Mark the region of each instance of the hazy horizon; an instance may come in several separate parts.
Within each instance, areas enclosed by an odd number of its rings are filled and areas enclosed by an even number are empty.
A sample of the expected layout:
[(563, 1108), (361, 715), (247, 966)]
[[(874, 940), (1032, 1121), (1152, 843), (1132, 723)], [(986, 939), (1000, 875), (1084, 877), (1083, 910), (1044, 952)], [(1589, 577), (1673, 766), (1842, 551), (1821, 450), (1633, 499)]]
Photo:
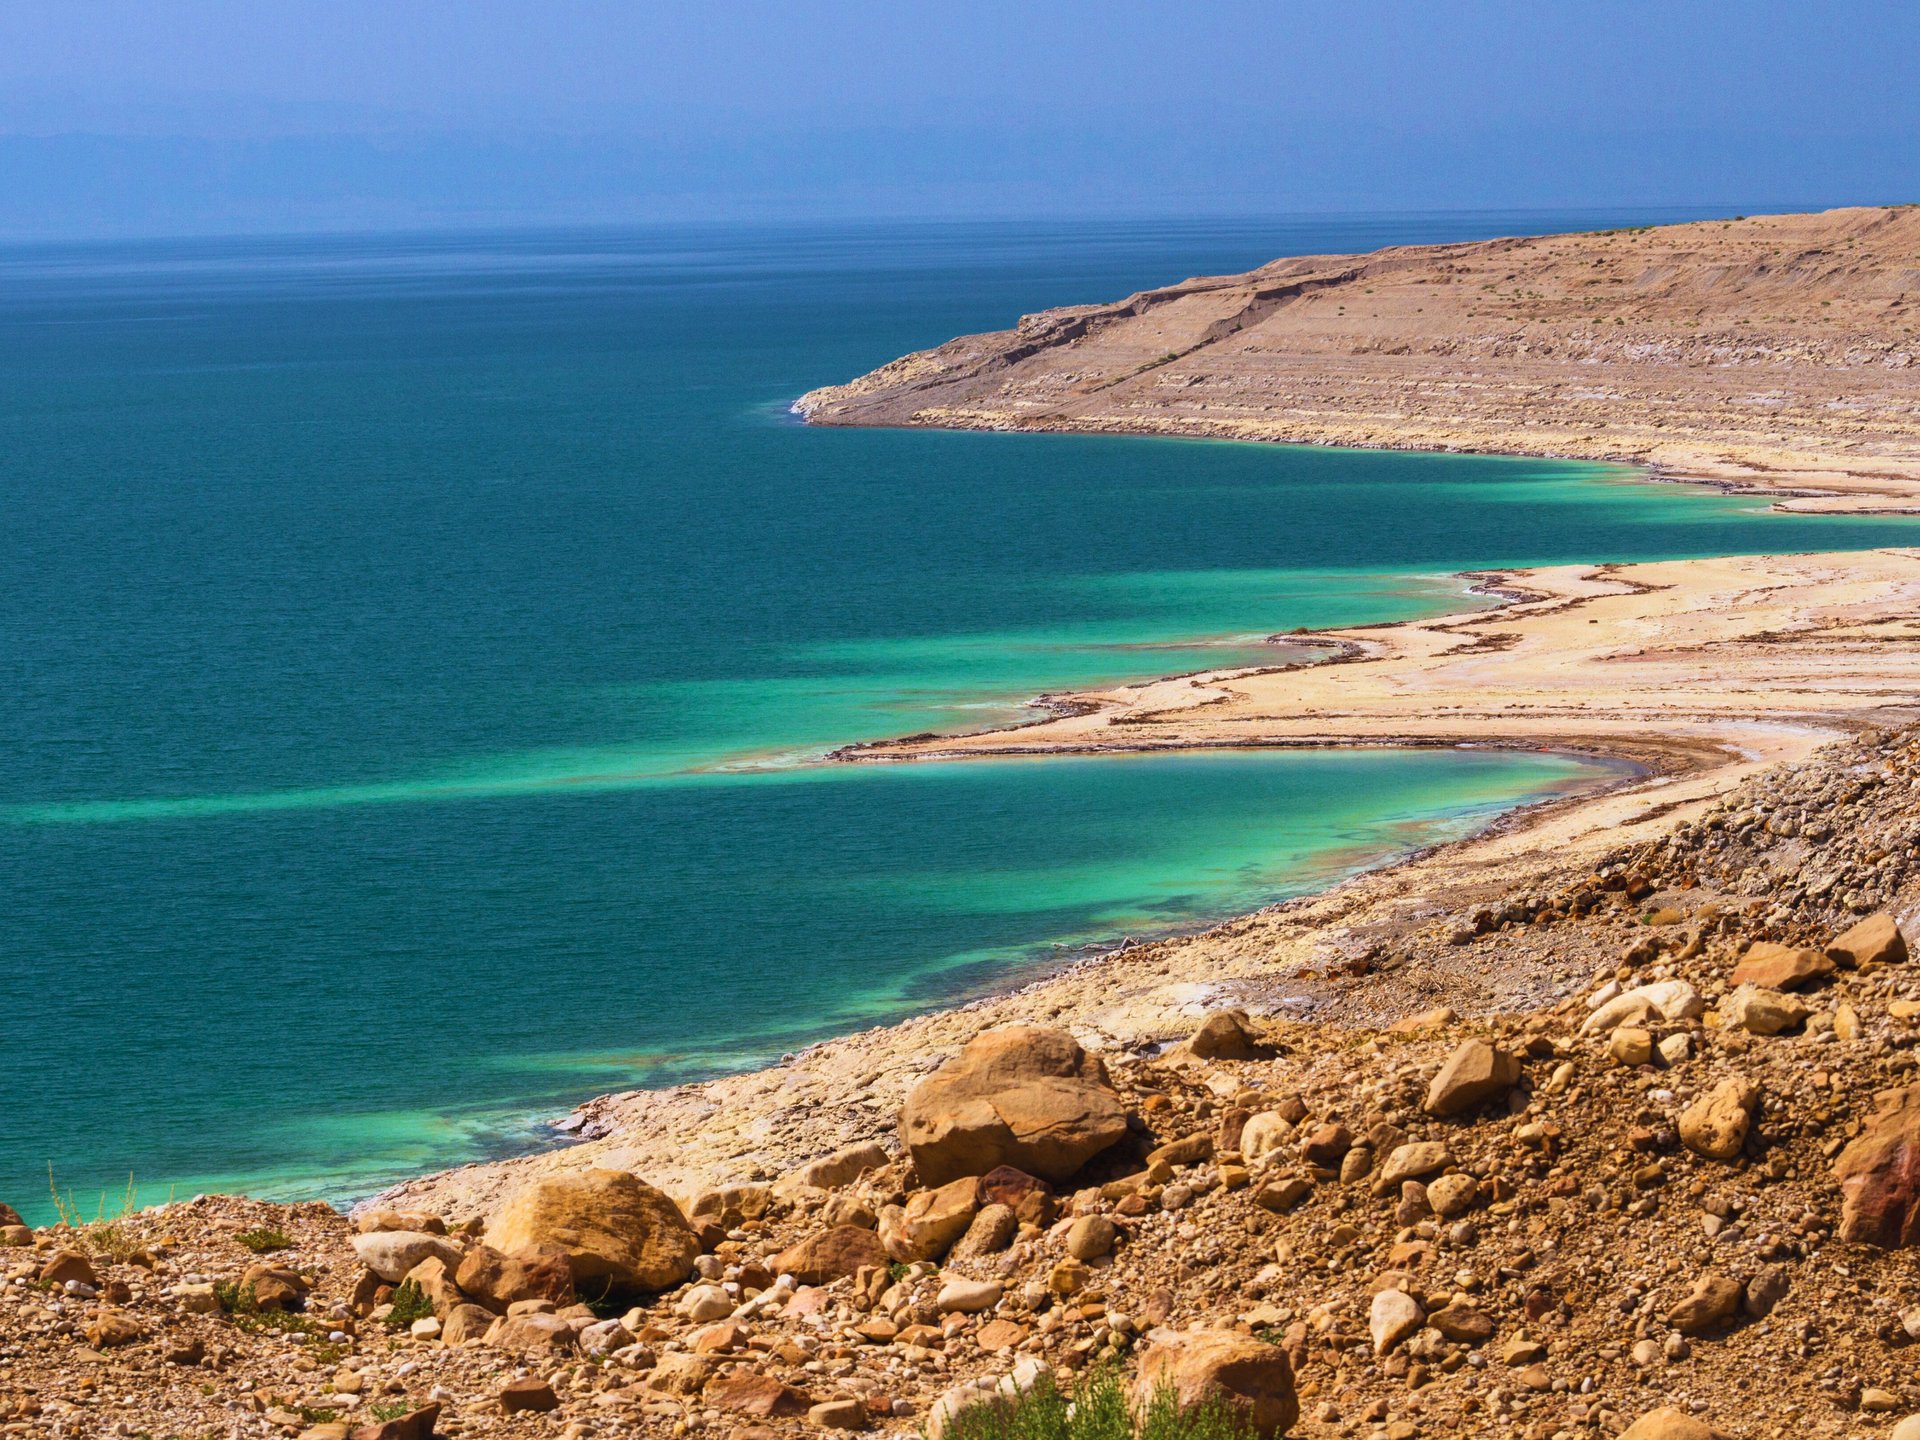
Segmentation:
[(1811, 12), (1786, 4), (1616, 5), (1561, 12), (1490, 0), (1425, 12), (1376, 0), (1328, 13), (1297, 3), (1067, 5), (1039, 13), (999, 0), (959, 13), (907, 13), (874, 1), (709, 5), (663, 0), (644, 9), (588, 0), (538, 14), (504, 0), (383, 6), (363, 0), (292, 14), (226, 0), (185, 0), (162, 13), (121, 0), (87, 0), (0, 17), (0, 240), (641, 224), (690, 221), (1121, 217), (1629, 208), (1809, 207), (1920, 200), (1920, 100), (1904, 57), (1920, 52), (1920, 12), (1863, 2)]

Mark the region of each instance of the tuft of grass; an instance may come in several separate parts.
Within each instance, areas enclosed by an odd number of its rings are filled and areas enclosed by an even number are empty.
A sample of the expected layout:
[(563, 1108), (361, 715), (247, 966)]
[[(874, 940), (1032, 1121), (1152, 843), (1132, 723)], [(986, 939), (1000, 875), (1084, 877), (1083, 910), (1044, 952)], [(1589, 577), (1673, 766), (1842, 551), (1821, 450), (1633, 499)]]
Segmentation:
[(389, 1329), (396, 1330), (406, 1329), (416, 1321), (434, 1315), (432, 1303), (417, 1284), (407, 1279), (393, 1292), (390, 1312), (384, 1322)]
[(127, 1223), (138, 1211), (136, 1184), (130, 1172), (126, 1188), (115, 1209), (109, 1214), (107, 1193), (102, 1190), (93, 1219), (88, 1219), (73, 1192), (59, 1189), (53, 1166), (48, 1162), (49, 1192), (59, 1223), (74, 1231), (77, 1239), (88, 1248), (119, 1263), (126, 1263), (144, 1248)]
[(398, 1419), (410, 1413), (415, 1408), (411, 1400), (403, 1398), (388, 1402), (374, 1402), (367, 1408), (373, 1420), (382, 1421)]
[(238, 1243), (253, 1253), (262, 1254), (291, 1248), (293, 1242), (285, 1233), (269, 1228), (256, 1228), (239, 1233), (235, 1238)]
[(950, 1440), (1252, 1440), (1253, 1431), (1244, 1414), (1222, 1397), (1183, 1411), (1171, 1386), (1162, 1386), (1144, 1409), (1137, 1412), (1130, 1402), (1122, 1372), (1115, 1366), (1100, 1366), (1081, 1379), (1068, 1396), (1047, 1375), (1010, 1406), (980, 1405), (962, 1412), (945, 1431)]

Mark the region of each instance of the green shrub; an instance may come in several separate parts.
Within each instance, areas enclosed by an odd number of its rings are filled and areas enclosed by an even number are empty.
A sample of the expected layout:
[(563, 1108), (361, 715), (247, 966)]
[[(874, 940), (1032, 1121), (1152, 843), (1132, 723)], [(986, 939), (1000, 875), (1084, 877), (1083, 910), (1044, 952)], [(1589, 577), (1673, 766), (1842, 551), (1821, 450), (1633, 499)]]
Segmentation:
[(416, 1283), (407, 1279), (393, 1292), (390, 1312), (384, 1321), (388, 1328), (396, 1330), (409, 1328), (415, 1321), (433, 1316), (432, 1303)]
[(1171, 1387), (1162, 1387), (1142, 1413), (1134, 1413), (1121, 1371), (1104, 1365), (1077, 1382), (1070, 1397), (1061, 1391), (1050, 1376), (1044, 1376), (1011, 1406), (982, 1405), (962, 1412), (945, 1432), (950, 1440), (1251, 1440), (1252, 1430), (1242, 1413), (1222, 1398), (1182, 1412)]
[(238, 1243), (253, 1253), (260, 1254), (291, 1248), (293, 1242), (287, 1235), (274, 1229), (260, 1228), (242, 1232), (235, 1237)]

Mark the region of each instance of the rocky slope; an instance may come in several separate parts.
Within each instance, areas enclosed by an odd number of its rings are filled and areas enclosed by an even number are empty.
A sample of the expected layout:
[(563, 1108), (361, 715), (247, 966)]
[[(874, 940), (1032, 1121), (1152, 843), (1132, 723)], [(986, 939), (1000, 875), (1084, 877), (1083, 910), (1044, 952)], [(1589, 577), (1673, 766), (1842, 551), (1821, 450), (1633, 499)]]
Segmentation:
[(1010, 331), (963, 337), (806, 396), (796, 406), (814, 423), (1133, 432), (1395, 448), (1533, 453), (1651, 463), (1670, 473), (1796, 495), (1795, 508), (1913, 508), (1920, 491), (1920, 208), (1874, 207), (1629, 230), (1283, 259), (1242, 275), (1192, 279), (1107, 304), (1067, 307), (1022, 317)]
[(515, 1191), (428, 1213), (330, 1211), (205, 1197), (97, 1224), (0, 1231), (0, 1434), (83, 1436), (782, 1435), (854, 1428), (906, 1435), (1050, 1376), (1112, 1363), (1191, 1395), (1225, 1392), (1263, 1432), (1316, 1437), (1780, 1437), (1912, 1434), (1920, 1321), (1913, 1243), (1920, 1239), (1920, 979), (1899, 929), (1920, 909), (1920, 728), (1865, 733), (1602, 852), (1571, 855), (1353, 927), (1330, 924), (1284, 988), (1243, 987), (1177, 1045), (1117, 1044), (1034, 1013), (1023, 1030), (960, 1019), (881, 1121), (818, 1127), (811, 1159), (785, 1174), (669, 1197), (624, 1169), (559, 1167), (521, 1173)]

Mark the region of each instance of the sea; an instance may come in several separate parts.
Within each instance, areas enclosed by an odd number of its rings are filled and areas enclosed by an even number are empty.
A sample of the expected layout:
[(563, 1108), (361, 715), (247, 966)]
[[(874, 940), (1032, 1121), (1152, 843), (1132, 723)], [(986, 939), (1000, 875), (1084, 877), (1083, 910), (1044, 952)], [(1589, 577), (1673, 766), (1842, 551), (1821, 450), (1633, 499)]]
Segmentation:
[(0, 246), (0, 1198), (45, 1221), (55, 1188), (86, 1213), (218, 1189), (345, 1202), (413, 1172), (554, 1143), (548, 1122), (588, 1095), (757, 1067), (808, 1043), (1015, 983), (1106, 944), (1184, 929), (1310, 890), (1619, 772), (1578, 756), (1479, 749), (1159, 754), (869, 766), (824, 763), (851, 741), (1018, 723), (1043, 693), (1224, 666), (1299, 662), (1287, 631), (1416, 617), (1484, 604), (1461, 574), (1482, 567), (1913, 544), (1911, 521), (1774, 515), (1758, 502), (1594, 464), (1159, 439), (809, 428), (790, 413), (796, 395), (961, 333), (1009, 326), (1020, 314), (1303, 253), (1671, 220), (1675, 212), (1536, 212), (1193, 220), (752, 225)]

